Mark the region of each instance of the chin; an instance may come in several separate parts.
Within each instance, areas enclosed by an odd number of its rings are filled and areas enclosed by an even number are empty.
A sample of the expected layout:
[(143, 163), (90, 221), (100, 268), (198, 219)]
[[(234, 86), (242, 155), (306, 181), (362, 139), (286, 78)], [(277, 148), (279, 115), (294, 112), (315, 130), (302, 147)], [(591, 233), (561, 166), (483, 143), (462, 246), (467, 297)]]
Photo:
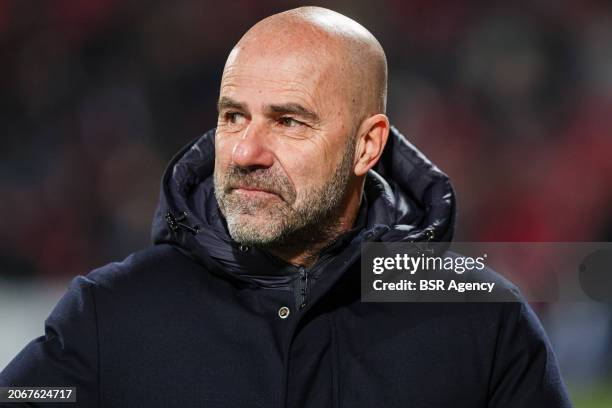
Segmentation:
[(242, 214), (228, 218), (228, 227), (231, 237), (237, 242), (252, 245), (267, 245), (276, 242), (281, 235), (272, 230), (277, 229), (274, 220), (270, 218), (257, 215)]

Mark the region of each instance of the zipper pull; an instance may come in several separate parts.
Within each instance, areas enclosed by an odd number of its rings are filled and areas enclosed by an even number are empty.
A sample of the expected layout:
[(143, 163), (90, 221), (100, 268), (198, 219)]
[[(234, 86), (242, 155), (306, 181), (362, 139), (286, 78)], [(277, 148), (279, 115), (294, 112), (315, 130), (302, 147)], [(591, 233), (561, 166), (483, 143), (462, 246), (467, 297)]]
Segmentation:
[(170, 229), (175, 232), (182, 228), (190, 232), (194, 235), (198, 234), (200, 231), (200, 226), (196, 225), (192, 226), (185, 223), (187, 221), (188, 213), (184, 211), (179, 214), (178, 217), (170, 212), (166, 212), (165, 219)]

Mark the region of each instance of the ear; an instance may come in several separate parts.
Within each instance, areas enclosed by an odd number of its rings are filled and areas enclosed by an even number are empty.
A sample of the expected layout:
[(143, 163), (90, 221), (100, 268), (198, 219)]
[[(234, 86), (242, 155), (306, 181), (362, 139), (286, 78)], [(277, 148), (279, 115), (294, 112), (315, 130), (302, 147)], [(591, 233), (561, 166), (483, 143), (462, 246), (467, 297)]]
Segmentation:
[(355, 153), (355, 159), (354, 172), (356, 176), (363, 176), (378, 162), (386, 144), (388, 138), (390, 127), (388, 118), (383, 114), (376, 114), (365, 119), (360, 126), (358, 132), (358, 142)]

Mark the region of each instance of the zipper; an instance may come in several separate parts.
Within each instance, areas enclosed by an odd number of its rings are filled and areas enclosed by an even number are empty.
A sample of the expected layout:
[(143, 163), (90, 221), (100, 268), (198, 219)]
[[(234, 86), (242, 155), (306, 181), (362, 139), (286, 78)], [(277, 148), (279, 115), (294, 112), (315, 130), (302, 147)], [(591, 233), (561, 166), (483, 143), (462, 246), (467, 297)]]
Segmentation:
[[(324, 257), (310, 270), (302, 265), (298, 266), (298, 275), (296, 303), (300, 311), (308, 305), (309, 298), (309, 286), (311, 274), (323, 264), (321, 261), (326, 257)], [(435, 236), (433, 229), (427, 228), (424, 232), (424, 238), (421, 242), (425, 242), (425, 249), (423, 250), (417, 247), (417, 251), (425, 253), (433, 253), (434, 250), (430, 248), (428, 244), (434, 240)], [(409, 241), (412, 243), (416, 243), (420, 241)], [(367, 238), (373, 237), (371, 236)]]
[(298, 281), (299, 303), (299, 310), (303, 309), (307, 304), (308, 298), (308, 279), (309, 281), (308, 270), (304, 266), (300, 266), (299, 269)]
[(299, 310), (303, 309), (308, 305), (310, 292), (310, 287), (313, 273), (326, 265), (327, 261), (331, 255), (329, 253), (325, 253), (310, 269), (305, 267), (301, 264), (298, 268), (297, 294), (296, 299), (297, 306)]
[(303, 309), (309, 304), (310, 288), (313, 280), (311, 276), (316, 276), (317, 271), (324, 267), (329, 259), (330, 255), (325, 253), (314, 265), (309, 268), (302, 265), (298, 266), (297, 285), (296, 283), (297, 290), (296, 303), (299, 310)]

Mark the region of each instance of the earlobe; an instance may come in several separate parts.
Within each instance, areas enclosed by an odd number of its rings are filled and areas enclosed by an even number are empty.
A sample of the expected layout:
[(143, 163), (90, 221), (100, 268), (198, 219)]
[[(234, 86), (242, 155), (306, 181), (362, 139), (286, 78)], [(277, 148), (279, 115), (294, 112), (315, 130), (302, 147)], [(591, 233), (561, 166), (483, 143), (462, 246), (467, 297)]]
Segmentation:
[(357, 162), (354, 169), (354, 172), (356, 176), (361, 176), (365, 175), (370, 168), (369, 164), (371, 160), (370, 156), (365, 155), (367, 156), (362, 156)]

